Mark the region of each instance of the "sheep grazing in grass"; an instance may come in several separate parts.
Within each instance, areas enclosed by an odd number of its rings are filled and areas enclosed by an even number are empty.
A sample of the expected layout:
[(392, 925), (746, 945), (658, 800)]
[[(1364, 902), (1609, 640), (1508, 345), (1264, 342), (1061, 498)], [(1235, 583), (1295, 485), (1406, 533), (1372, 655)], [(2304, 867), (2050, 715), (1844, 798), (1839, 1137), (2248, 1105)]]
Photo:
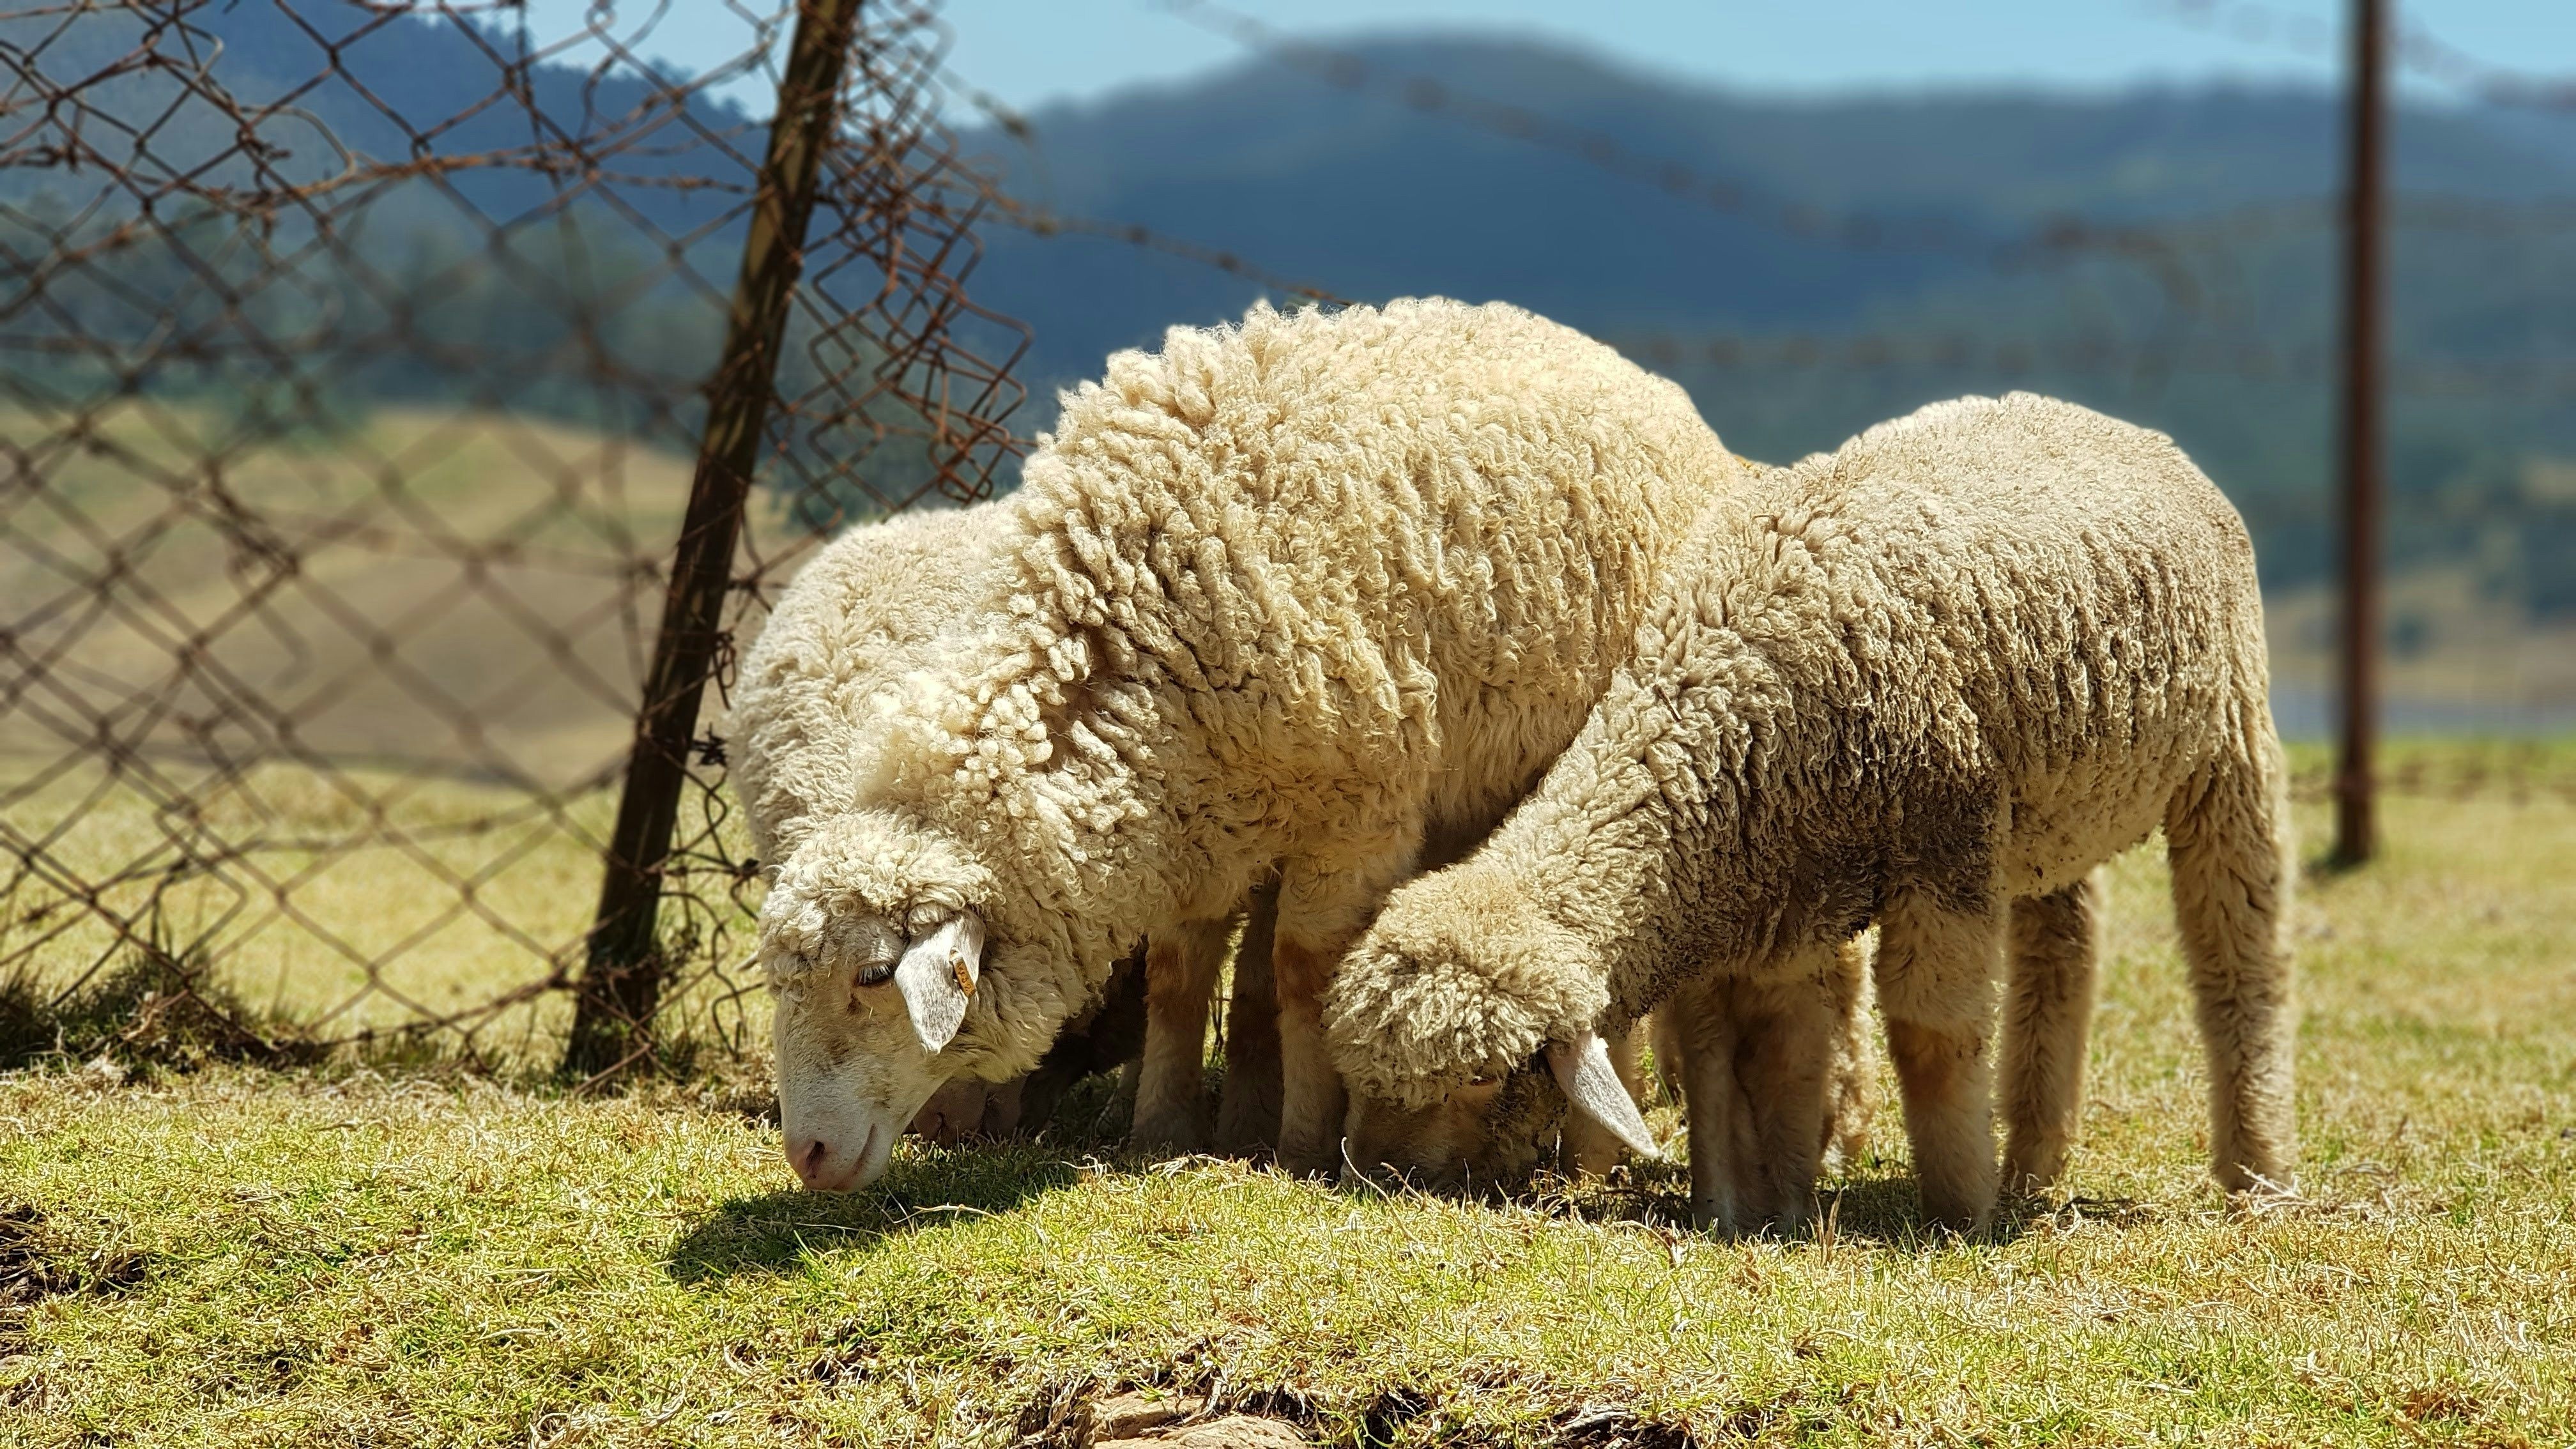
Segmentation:
[[(2022, 394), (1934, 405), (1715, 501), (1667, 572), (1665, 587), (1593, 715), (1532, 795), (1473, 857), (1397, 891), (1344, 965), (1329, 1011), (1330, 1051), (1356, 1096), (1354, 1138), (1402, 1138), (1372, 1118), (1418, 1112), (1544, 1054), (1560, 1064), (1702, 973), (1794, 988), (1818, 952), (1877, 922), (1876, 986), (1927, 1214), (1962, 1229), (1982, 1224), (1998, 1193), (1990, 1038), (2010, 957), (2003, 1050), (2009, 1174), (2017, 1187), (2048, 1184), (2063, 1166), (2075, 1114), (2094, 971), (2089, 872), (2161, 826), (2210, 1075), (2214, 1173), (2232, 1191), (2286, 1180), (2293, 1164), (2291, 967), (2283, 924), (2292, 875), (2254, 558), (2242, 520), (2169, 439), (2061, 402)], [(1616, 1115), (1619, 1103), (1568, 1073), (1576, 1107)]]
[[(959, 510), (928, 510), (853, 528), (829, 544), (792, 582), (742, 663), (730, 731), (737, 744), (734, 780), (758, 860), (784, 863), (820, 822), (857, 806), (866, 738), (879, 714), (899, 706), (904, 676), (934, 659), (943, 642), (1002, 612), (1000, 544), (1008, 535), (1002, 506), (990, 503)], [(1145, 1007), (1135, 1135), (1147, 1145), (1169, 1148), (1194, 1144), (1209, 1000), (1227, 941), (1201, 931), (1152, 945), (1140, 967), (1157, 987)], [(1024, 1103), (1021, 1082), (954, 1081), (921, 1111), (914, 1128), (940, 1141), (1011, 1131), (1031, 1108), (1042, 1122), (1072, 1063), (1092, 1063), (1100, 1044), (1065, 1041), (1034, 1084), (1038, 1096)], [(1234, 1094), (1258, 1101), (1263, 1083), (1256, 1065)], [(1129, 1037), (1122, 1012), (1106, 1038)]]
[(1288, 315), (1257, 306), (1236, 328), (1171, 331), (1160, 354), (1118, 353), (1104, 381), (1072, 392), (1004, 510), (999, 609), (979, 627), (943, 636), (863, 755), (859, 808), (826, 819), (788, 857), (761, 911), (761, 959), (776, 989), (782, 1111), (791, 1160), (811, 1186), (846, 1187), (875, 1179), (903, 1122), (947, 1078), (1025, 1072), (1129, 942), (1211, 930), (1275, 872), (1279, 885), (1273, 955), (1283, 1074), (1279, 1158), (1303, 1171), (1336, 1167), (1344, 1100), (1323, 1048), (1319, 1004), (1340, 955), (1433, 833), (1481, 834), (1578, 730), (1650, 600), (1655, 571), (1709, 497), (1741, 476), (1681, 391), (1586, 338), (1513, 308), (1431, 301)]

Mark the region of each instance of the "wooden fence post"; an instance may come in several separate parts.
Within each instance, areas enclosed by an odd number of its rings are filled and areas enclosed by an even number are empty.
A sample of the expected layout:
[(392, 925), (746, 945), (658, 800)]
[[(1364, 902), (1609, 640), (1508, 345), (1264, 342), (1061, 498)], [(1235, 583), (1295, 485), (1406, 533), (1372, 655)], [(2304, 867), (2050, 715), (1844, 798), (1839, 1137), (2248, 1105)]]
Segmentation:
[(2341, 424), (2342, 515), (2341, 738), (2334, 788), (2337, 819), (2332, 861), (2347, 867), (2368, 861), (2376, 851), (2375, 789), (2384, 431), (2380, 370), (2385, 338), (2384, 307), (2385, 56), (2387, 29), (2386, 0), (2354, 0), (2343, 282), (2345, 287)]
[(660, 891), (704, 687), (717, 650), (740, 524), (761, 446), (824, 153), (833, 140), (839, 96), (862, 0), (802, 0), (762, 164), (720, 361), (708, 385), (709, 411), (640, 709), (564, 1063), (566, 1075), (586, 1079), (622, 1069), (650, 1051), (649, 1023), (658, 1007), (666, 973), (657, 932)]

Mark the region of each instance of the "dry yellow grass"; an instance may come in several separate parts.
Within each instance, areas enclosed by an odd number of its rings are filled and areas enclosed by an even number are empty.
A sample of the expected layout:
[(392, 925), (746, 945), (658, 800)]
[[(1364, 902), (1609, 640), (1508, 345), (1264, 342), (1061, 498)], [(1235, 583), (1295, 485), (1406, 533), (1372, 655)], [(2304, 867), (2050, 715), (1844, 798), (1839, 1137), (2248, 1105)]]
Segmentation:
[[(691, 467), (688, 458), (573, 426), (504, 414), (390, 407), (285, 433), (247, 410), (131, 397), (83, 414), (0, 408), (0, 588), (12, 658), (0, 720), (0, 853), (37, 865), (0, 900), (0, 962), (25, 958), (50, 982), (74, 978), (121, 951), (114, 929), (65, 902), (92, 887), (108, 911), (134, 921), (157, 896), (167, 940), (218, 961), (234, 991), (336, 1036), (471, 1009), (546, 976), (577, 949), (597, 896), (598, 864)], [(553, 996), (497, 1015), (474, 1042), (488, 1060), (519, 1066), (551, 1055), (566, 1011)], [(766, 496), (751, 528), (756, 552), (792, 559), (807, 541)]]
[(1605, 1443), (1646, 1421), (1714, 1442), (2505, 1445), (2576, 1441), (2576, 807), (2558, 799), (2394, 802), (2389, 859), (2361, 874), (2313, 878), (2299, 911), (2307, 1016), (2301, 1056), (2306, 1200), (2249, 1216), (2228, 1213), (2202, 1176), (2202, 1084), (2156, 858), (2142, 851), (2114, 869), (2105, 992), (2073, 1199), (2026, 1206), (1992, 1243), (1921, 1239), (1897, 1142), (1829, 1187), (1830, 1229), (1790, 1242), (1722, 1243), (1686, 1232), (1674, 1174), (1488, 1204), (1339, 1190), (1226, 1163), (1138, 1164), (1050, 1146), (905, 1151), (883, 1192), (842, 1200), (789, 1192), (772, 1125), (679, 1086), (603, 1102), (465, 1081), (220, 1073), (133, 1087), (56, 1074), (0, 1082), (0, 1249), (44, 1292), (0, 1323), (0, 1443), (1010, 1443), (1060, 1405), (1125, 1381), (1295, 1414), (1314, 1437), (1348, 1442)]

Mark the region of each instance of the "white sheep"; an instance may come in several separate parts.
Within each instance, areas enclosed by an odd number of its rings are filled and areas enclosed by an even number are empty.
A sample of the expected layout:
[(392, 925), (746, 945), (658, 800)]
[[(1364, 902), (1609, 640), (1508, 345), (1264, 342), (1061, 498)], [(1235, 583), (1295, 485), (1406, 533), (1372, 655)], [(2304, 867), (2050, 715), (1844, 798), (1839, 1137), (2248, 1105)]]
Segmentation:
[[(1445, 1095), (1546, 1053), (1561, 1061), (1703, 971), (1773, 984), (1874, 920), (1880, 929), (1875, 978), (1927, 1213), (1957, 1227), (1982, 1223), (1997, 1193), (1990, 1037), (2007, 950), (2013, 978), (2004, 1045), (2010, 1169), (2017, 1185), (2049, 1182), (2062, 1166), (2073, 1123), (2092, 980), (2089, 872), (2162, 825), (2210, 1075), (2214, 1172), (2231, 1191), (2285, 1180), (2293, 1163), (2291, 966), (2282, 928), (2292, 876), (2254, 557), (2242, 520), (2169, 439), (2062, 402), (2022, 394), (1934, 405), (1713, 503), (1593, 715), (1535, 792), (1471, 859), (1397, 891), (1345, 965), (1330, 1005), (1330, 1049), (1357, 1097), (1353, 1121), (1434, 1109)], [(1617, 1114), (1617, 1102), (1576, 1093), (1577, 1104)]]
[(1220, 923), (1274, 870), (1280, 879), (1274, 953), (1283, 1078), (1279, 1158), (1304, 1171), (1337, 1166), (1343, 1096), (1323, 1051), (1318, 1010), (1331, 969), (1389, 888), (1413, 869), (1427, 832), (1482, 833), (1574, 735), (1644, 610), (1657, 566), (1708, 497), (1741, 475), (1681, 392), (1586, 338), (1511, 307), (1418, 301), (1329, 313), (1253, 310), (1237, 328), (1171, 331), (1161, 352), (1113, 356), (1104, 382), (1074, 391), (1005, 510), (1003, 613), (979, 629), (946, 637), (867, 756), (859, 809), (830, 817), (788, 853), (761, 913), (761, 958), (776, 989), (781, 1100), (790, 1159), (809, 1185), (839, 1188), (875, 1179), (903, 1121), (947, 1077), (1024, 1072), (1137, 931), (1154, 940)]
[[(880, 712), (900, 707), (904, 676), (932, 660), (943, 641), (972, 631), (1003, 610), (1000, 548), (1009, 531), (999, 503), (924, 511), (851, 528), (825, 546), (786, 588), (739, 670), (728, 734), (735, 744), (732, 783), (743, 807), (757, 860), (779, 863), (825, 818), (858, 807), (863, 742)], [(1189, 932), (1150, 943), (1146, 956), (1145, 1044), (1138, 1079), (1135, 1137), (1160, 1149), (1197, 1146), (1201, 1066), (1211, 992), (1227, 943), (1221, 930)], [(992, 1102), (983, 1090), (958, 1083), (924, 1110), (918, 1128), (941, 1140), (993, 1130), (1018, 1120), (1015, 1090)]]

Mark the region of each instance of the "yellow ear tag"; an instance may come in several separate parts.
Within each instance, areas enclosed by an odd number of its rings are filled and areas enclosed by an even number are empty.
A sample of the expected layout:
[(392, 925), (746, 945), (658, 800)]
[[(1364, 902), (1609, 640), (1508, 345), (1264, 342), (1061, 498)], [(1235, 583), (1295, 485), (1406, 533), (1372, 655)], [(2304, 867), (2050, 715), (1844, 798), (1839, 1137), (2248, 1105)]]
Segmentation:
[(961, 955), (952, 955), (951, 962), (952, 972), (962, 993), (971, 997), (976, 990), (977, 982), (970, 973), (966, 959)]

